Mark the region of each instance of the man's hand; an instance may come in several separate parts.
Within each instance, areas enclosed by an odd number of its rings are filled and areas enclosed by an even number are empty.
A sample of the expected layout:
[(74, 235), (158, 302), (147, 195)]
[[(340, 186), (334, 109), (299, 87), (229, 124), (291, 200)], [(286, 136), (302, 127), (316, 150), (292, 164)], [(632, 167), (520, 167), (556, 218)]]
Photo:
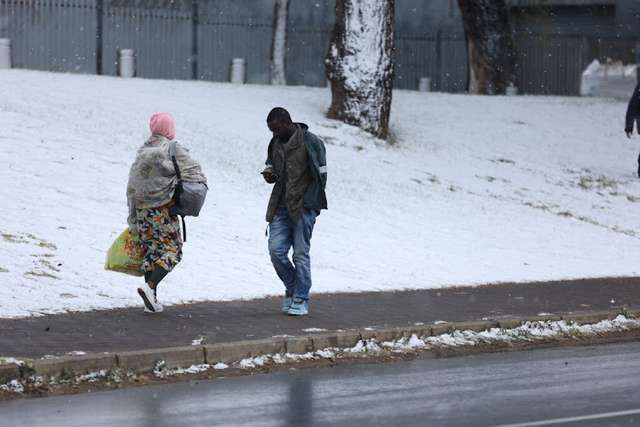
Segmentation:
[(273, 167), (269, 166), (268, 165), (261, 173), (266, 182), (270, 184), (276, 183), (278, 179), (278, 175), (274, 173)]

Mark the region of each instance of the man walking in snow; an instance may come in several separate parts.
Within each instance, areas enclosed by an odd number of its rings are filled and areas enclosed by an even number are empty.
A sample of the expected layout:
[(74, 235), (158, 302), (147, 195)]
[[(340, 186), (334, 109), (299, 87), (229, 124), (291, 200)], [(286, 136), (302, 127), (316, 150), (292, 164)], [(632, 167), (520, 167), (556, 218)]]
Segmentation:
[[(288, 111), (280, 107), (276, 107), (267, 115), (267, 125), (273, 136), (268, 147), (266, 166), (262, 173), (266, 182), (274, 185), (267, 208), (266, 219), (269, 224), (269, 249), (271, 260), (277, 274), (284, 284), (286, 289), (281, 310), (290, 315), (307, 315), (309, 307), (309, 291), (311, 287), (310, 254), (310, 243), (316, 219), (322, 209), (327, 209), (325, 189), (327, 175), (325, 149), (323, 142), (309, 130), (306, 124), (293, 122)], [(287, 255), (293, 246), (293, 265)]]
[[(634, 90), (633, 94), (629, 102), (626, 114), (625, 127), (625, 133), (629, 139), (633, 133), (634, 128), (634, 124), (640, 119), (640, 84), (638, 84)], [(638, 160), (638, 175), (640, 178), (640, 154)], [(640, 134), (640, 125), (637, 129)]]

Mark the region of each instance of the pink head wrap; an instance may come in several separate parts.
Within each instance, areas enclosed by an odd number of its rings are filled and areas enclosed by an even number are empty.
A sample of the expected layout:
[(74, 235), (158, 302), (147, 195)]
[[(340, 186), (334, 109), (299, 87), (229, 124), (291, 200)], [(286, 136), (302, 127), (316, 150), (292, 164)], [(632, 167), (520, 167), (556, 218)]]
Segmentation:
[(152, 115), (150, 122), (150, 129), (152, 134), (158, 134), (163, 136), (171, 140), (175, 138), (175, 122), (173, 118), (169, 113), (164, 112), (160, 112)]

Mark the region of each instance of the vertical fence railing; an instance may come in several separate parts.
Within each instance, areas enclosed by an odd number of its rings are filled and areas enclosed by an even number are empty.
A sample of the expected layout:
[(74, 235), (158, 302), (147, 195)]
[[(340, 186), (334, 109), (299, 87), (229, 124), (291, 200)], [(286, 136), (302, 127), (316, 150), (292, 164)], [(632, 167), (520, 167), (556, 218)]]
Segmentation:
[(199, 50), (198, 37), (199, 13), (198, 1), (193, 1), (191, 5), (191, 54), (190, 58), (191, 70), (191, 79), (195, 80), (198, 79), (198, 48)]
[[(636, 42), (635, 47), (635, 63), (637, 67), (640, 67), (640, 42)], [(637, 82), (640, 84), (640, 69), (637, 68), (636, 71)]]
[(96, 70), (96, 74), (101, 75), (103, 74), (103, 38), (104, 16), (104, 0), (96, 0), (96, 19), (95, 52)]

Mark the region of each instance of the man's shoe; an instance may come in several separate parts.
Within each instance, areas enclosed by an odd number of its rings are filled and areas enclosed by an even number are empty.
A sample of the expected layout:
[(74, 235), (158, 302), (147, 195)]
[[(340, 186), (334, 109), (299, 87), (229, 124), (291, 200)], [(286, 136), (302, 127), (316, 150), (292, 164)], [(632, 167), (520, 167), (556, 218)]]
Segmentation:
[(295, 299), (292, 303), (287, 313), (288, 315), (295, 316), (301, 316), (308, 315), (308, 309), (309, 305), (308, 300), (299, 299)]
[(138, 293), (142, 299), (145, 306), (147, 312), (158, 313), (164, 310), (163, 309), (162, 305), (157, 302), (156, 295), (155, 291), (149, 287), (146, 283), (137, 289)]
[(292, 305), (293, 301), (293, 297), (291, 297), (285, 296), (282, 301), (282, 307), (281, 309), (283, 313), (287, 314), (291, 305)]

